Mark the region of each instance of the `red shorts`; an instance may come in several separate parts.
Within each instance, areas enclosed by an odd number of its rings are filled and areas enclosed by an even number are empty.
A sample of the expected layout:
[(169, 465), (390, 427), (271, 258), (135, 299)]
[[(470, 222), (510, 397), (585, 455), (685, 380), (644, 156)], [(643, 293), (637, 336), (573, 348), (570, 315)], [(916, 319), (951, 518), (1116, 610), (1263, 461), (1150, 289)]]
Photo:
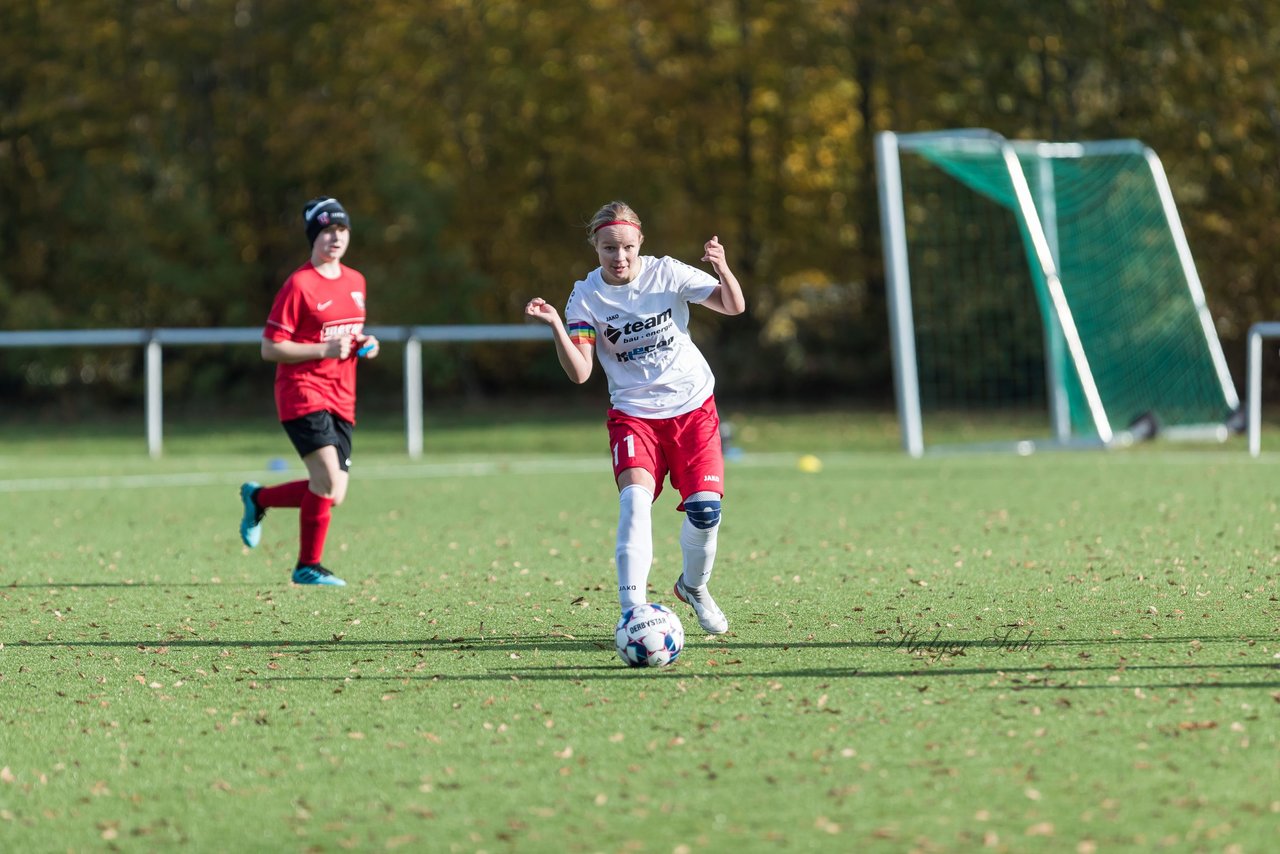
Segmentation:
[[(676, 417), (663, 419), (638, 418), (614, 409), (607, 410), (607, 424), (615, 478), (624, 470), (637, 467), (649, 471), (655, 483), (654, 499), (661, 493), (665, 476), (670, 476), (671, 483), (683, 499), (698, 491), (709, 491), (724, 495), (724, 467), (718, 414), (713, 396), (707, 399), (700, 408)], [(677, 509), (683, 510), (683, 500)]]

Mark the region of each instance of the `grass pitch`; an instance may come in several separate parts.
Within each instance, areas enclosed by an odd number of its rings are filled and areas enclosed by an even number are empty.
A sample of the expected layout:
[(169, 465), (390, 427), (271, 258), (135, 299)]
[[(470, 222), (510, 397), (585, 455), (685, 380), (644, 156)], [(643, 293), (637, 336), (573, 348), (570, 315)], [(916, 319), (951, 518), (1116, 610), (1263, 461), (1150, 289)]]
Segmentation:
[[(11, 851), (825, 851), (1268, 851), (1280, 816), (1280, 621), (1275, 460), (1251, 460), (1239, 444), (1188, 452), (1158, 446), (1122, 452), (907, 459), (893, 447), (892, 423), (877, 419), (734, 417), (744, 454), (731, 464), (714, 589), (732, 624), (728, 636), (710, 639), (668, 591), (679, 569), (678, 516), (670, 490), (657, 500), (651, 599), (675, 605), (689, 636), (678, 663), (660, 671), (627, 670), (613, 652), (615, 502), (599, 424), (471, 426), (431, 433), (424, 462), (405, 461), (394, 430), (361, 429), (349, 500), (335, 512), (325, 561), (349, 581), (347, 589), (294, 588), (286, 581), (296, 550), (296, 514), (271, 510), (259, 550), (243, 550), (236, 535), (238, 482), (301, 477), (265, 466), (288, 449), (277, 429), (171, 438), (165, 460), (142, 458), (138, 438), (14, 437), (0, 466), (6, 534), (0, 548), (0, 845)], [(819, 473), (796, 468), (803, 452), (821, 457)]]

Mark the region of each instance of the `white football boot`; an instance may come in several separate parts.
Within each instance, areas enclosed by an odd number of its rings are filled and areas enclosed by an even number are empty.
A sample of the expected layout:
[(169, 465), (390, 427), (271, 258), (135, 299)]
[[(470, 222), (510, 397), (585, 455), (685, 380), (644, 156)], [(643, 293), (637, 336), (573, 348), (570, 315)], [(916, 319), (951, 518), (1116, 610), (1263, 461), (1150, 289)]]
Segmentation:
[(673, 591), (676, 597), (692, 607), (702, 628), (709, 634), (722, 634), (728, 632), (728, 623), (727, 619), (710, 594), (707, 587), (695, 588), (688, 587), (683, 581), (683, 575), (676, 579)]

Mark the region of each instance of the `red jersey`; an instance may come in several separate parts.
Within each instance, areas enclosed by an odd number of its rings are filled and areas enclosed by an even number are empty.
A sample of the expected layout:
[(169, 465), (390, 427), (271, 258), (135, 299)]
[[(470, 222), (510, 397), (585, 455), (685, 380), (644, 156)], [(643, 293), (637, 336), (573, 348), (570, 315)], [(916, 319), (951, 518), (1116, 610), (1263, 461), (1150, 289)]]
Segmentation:
[[(362, 332), (366, 315), (365, 306), (366, 283), (363, 274), (342, 264), (339, 278), (329, 279), (320, 275), (312, 263), (308, 261), (290, 275), (275, 298), (263, 335), (271, 341), (292, 341), (302, 343), (319, 343)], [(291, 364), (278, 363), (275, 382), (275, 399), (281, 422), (326, 410), (354, 424), (355, 412), (357, 359), (353, 356), (343, 360), (327, 358)]]

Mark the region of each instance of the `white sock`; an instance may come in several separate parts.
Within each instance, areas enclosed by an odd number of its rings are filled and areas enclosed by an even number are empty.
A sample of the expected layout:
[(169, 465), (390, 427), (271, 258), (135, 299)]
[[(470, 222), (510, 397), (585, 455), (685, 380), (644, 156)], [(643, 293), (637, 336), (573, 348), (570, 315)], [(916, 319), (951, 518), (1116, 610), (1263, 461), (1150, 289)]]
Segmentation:
[[(697, 528), (686, 516), (681, 529), (680, 540), (683, 556), (683, 581), (686, 586), (692, 588), (702, 588), (709, 582), (713, 569), (717, 548), (719, 523), (708, 529)], [(685, 502), (700, 500), (716, 499), (720, 497), (717, 493), (708, 492), (691, 495)]]
[(615, 556), (617, 569), (619, 602), (623, 610), (647, 602), (647, 581), (653, 558), (651, 511), (653, 500), (653, 493), (637, 483), (624, 487), (619, 496), (619, 518)]

